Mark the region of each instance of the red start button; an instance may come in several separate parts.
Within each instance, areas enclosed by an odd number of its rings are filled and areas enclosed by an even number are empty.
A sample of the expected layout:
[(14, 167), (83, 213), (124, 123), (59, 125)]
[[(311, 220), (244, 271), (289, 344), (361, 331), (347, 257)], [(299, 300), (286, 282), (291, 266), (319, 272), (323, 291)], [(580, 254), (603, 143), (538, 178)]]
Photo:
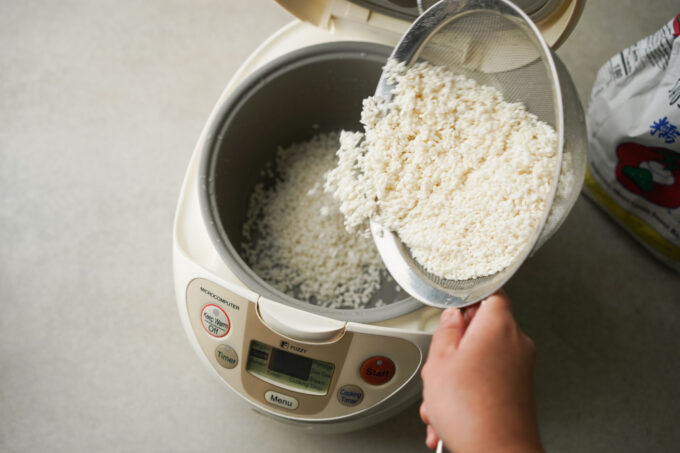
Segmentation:
[(392, 360), (383, 356), (377, 356), (368, 359), (361, 365), (360, 372), (361, 376), (366, 383), (373, 385), (379, 385), (384, 384), (391, 380), (395, 372), (395, 366)]

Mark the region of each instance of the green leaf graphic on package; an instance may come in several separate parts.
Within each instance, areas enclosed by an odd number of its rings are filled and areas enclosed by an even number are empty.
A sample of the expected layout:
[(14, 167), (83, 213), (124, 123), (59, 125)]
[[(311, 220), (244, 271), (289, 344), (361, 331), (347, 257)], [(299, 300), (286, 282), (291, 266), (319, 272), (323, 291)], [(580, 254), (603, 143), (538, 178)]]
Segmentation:
[(680, 153), (665, 148), (651, 147), (631, 142), (622, 144), (617, 147), (618, 164), (616, 170), (616, 178), (627, 190), (642, 197), (653, 204), (671, 209), (680, 208)]

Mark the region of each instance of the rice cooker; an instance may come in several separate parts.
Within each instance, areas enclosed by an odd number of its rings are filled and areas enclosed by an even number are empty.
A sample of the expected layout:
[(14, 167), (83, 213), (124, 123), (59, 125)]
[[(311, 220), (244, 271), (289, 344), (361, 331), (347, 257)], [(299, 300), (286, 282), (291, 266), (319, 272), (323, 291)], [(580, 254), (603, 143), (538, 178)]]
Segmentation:
[[(278, 147), (305, 140), (322, 131), (360, 130), (361, 101), (374, 92), (382, 68), (391, 50), (425, 3), (406, 0), (328, 1), (278, 0), (279, 4), (298, 17), (261, 44), (232, 77), (214, 108), (193, 152), (183, 183), (174, 222), (173, 245), (174, 281), (180, 318), (194, 349), (214, 375), (261, 413), (287, 423), (320, 431), (348, 431), (380, 422), (414, 402), (421, 394), (419, 371), (425, 359), (432, 334), (438, 323), (440, 310), (424, 306), (404, 293), (382, 288), (378, 296), (388, 303), (383, 306), (355, 310), (324, 308), (297, 300), (262, 280), (242, 259), (242, 225), (246, 217), (250, 195)], [(550, 45), (558, 45), (573, 28), (583, 7), (583, 0), (519, 0), (515, 1), (535, 20)]]

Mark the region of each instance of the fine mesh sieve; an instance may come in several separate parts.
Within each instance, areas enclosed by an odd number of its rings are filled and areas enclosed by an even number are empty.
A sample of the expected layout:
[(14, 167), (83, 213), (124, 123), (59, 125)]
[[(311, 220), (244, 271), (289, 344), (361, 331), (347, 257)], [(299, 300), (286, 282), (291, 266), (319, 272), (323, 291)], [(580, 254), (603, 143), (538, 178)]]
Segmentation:
[[(411, 295), (426, 304), (441, 307), (461, 307), (472, 304), (486, 297), (498, 289), (514, 274), (536, 245), (557, 228), (575, 201), (582, 183), (585, 160), (585, 129), (582, 110), (568, 73), (558, 61), (534, 24), (523, 11), (509, 1), (501, 0), (443, 0), (429, 9), (414, 22), (392, 53), (391, 58), (408, 66), (418, 61), (425, 61), (473, 79), (479, 83), (497, 88), (508, 102), (522, 102), (530, 112), (554, 128), (558, 136), (558, 158), (552, 185), (551, 197), (538, 228), (525, 248), (510, 265), (493, 275), (465, 280), (446, 280), (426, 271), (413, 257), (395, 233), (387, 230), (375, 221), (371, 221), (371, 230), (378, 250), (387, 268), (399, 285)], [(565, 146), (565, 128), (572, 128), (569, 152), (575, 155), (574, 163), (576, 186), (559, 211), (561, 218), (556, 222), (550, 221), (552, 231), (543, 231), (549, 214), (560, 174), (560, 165)], [(393, 89), (387, 74), (382, 75), (375, 94), (390, 103)], [(566, 85), (566, 93), (562, 89), (560, 78)]]

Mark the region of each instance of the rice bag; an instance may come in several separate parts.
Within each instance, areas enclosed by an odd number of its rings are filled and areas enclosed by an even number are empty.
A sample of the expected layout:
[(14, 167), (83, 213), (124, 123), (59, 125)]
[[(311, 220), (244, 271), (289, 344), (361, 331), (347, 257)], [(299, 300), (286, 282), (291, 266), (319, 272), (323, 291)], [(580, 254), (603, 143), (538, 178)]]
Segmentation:
[(587, 194), (660, 260), (680, 272), (680, 38), (680, 13), (659, 31), (645, 38), (611, 58), (598, 72), (586, 116), (589, 142), (589, 162), (585, 188)]

